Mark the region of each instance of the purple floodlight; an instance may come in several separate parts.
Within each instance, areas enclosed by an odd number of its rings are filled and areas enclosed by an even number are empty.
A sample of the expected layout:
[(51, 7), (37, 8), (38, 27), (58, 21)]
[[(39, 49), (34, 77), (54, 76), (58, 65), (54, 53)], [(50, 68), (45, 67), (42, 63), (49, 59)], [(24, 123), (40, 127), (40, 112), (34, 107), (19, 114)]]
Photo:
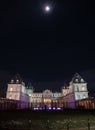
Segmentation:
[(61, 108), (57, 108), (57, 110), (61, 110)]

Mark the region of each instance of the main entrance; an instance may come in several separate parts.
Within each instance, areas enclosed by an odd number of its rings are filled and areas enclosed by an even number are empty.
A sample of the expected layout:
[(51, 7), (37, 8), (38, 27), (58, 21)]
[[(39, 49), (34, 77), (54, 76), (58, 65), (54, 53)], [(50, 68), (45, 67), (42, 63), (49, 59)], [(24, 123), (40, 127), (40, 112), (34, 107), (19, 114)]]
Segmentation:
[(48, 105), (46, 106), (51, 107), (51, 99), (47, 98), (45, 99), (44, 100), (44, 105)]

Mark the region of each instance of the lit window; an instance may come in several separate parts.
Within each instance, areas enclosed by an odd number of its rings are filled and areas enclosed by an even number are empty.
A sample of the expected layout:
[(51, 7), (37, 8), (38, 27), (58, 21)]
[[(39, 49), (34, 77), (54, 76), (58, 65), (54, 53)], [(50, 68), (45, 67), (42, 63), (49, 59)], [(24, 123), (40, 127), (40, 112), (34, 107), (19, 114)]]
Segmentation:
[(75, 79), (75, 82), (78, 82), (78, 79)]
[(84, 96), (83, 94), (83, 98), (86, 98), (85, 94)]
[(83, 85), (82, 90), (85, 90), (85, 87)]
[(12, 89), (14, 88), (10, 88), (10, 91), (14, 90)]
[(10, 94), (9, 99), (12, 99), (12, 96)]
[(84, 82), (83, 78), (82, 80), (81, 78), (81, 82)]
[(15, 80), (11, 80), (11, 83), (15, 82), (13, 81)]
[(31, 96), (31, 94), (28, 95)]
[(16, 80), (16, 83), (19, 83), (19, 80)]

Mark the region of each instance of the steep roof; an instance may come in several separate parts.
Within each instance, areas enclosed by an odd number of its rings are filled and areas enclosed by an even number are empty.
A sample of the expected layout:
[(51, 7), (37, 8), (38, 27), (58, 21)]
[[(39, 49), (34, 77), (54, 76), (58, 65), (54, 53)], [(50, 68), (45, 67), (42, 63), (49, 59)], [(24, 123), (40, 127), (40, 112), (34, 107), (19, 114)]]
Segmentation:
[(17, 74), (11, 79), (10, 83), (13, 84), (20, 84), (24, 83), (22, 79), (19, 74)]
[(74, 83), (86, 83), (82, 77), (77, 73), (73, 76), (72, 81)]
[(32, 82), (28, 82), (27, 87), (26, 85), (26, 89), (30, 89), (34, 91), (34, 89), (31, 83)]

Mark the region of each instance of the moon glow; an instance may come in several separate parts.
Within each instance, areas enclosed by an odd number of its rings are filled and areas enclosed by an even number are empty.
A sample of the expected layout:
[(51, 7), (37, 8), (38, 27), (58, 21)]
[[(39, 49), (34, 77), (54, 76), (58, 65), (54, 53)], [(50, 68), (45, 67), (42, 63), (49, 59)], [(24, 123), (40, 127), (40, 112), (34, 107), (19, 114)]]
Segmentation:
[(50, 10), (50, 6), (46, 5), (48, 6), (45, 6), (45, 11), (49, 12)]

